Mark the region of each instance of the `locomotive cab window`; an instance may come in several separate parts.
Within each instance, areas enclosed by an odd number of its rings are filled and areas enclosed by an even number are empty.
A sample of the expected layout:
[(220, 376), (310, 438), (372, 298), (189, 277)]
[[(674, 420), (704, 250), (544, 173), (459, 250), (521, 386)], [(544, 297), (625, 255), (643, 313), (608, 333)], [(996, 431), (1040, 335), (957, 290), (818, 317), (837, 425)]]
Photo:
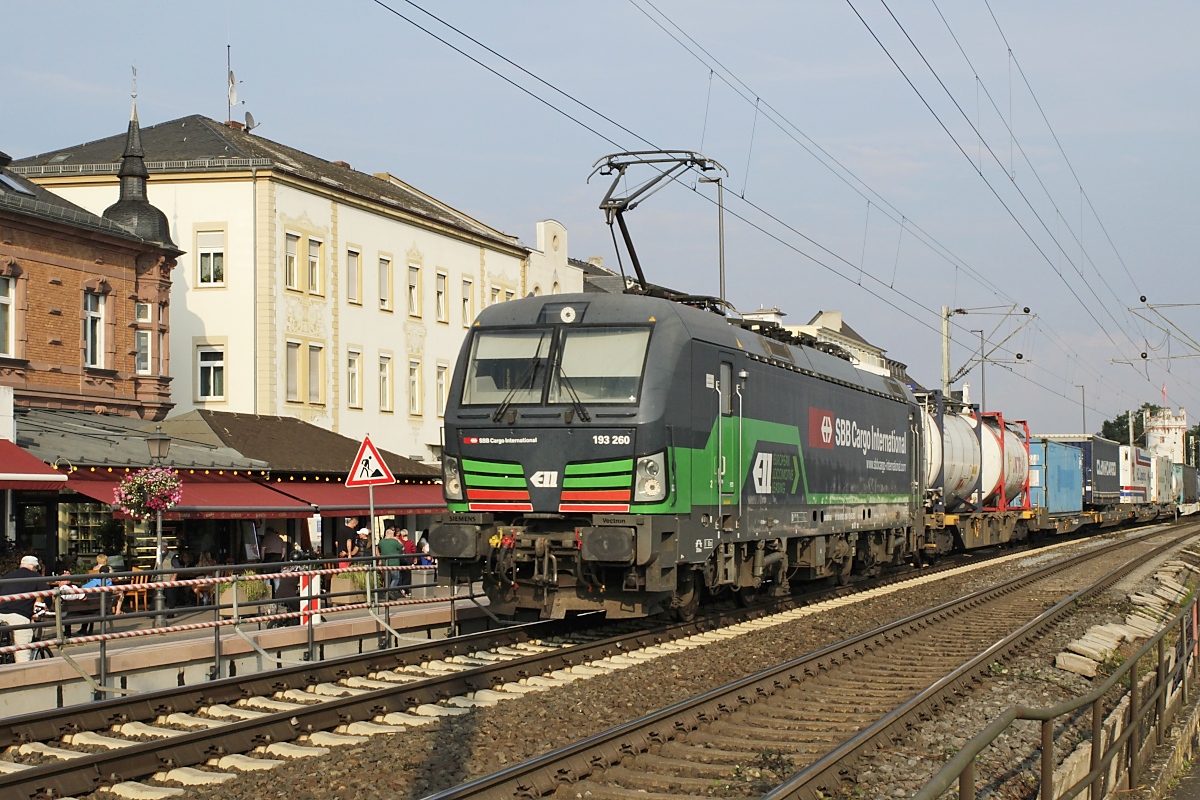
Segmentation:
[(556, 370), (552, 375), (549, 396), (549, 403), (570, 403), (575, 395), (582, 404), (637, 403), (650, 331), (646, 328), (605, 327), (601, 328), (570, 328), (565, 330)]
[(481, 332), (474, 337), (463, 393), (463, 403), (469, 405), (499, 404), (505, 401), (518, 404), (540, 403), (548, 367), (547, 360), (553, 335), (551, 329)]
[(720, 362), (719, 383), (721, 402), (721, 411), (722, 415), (729, 416), (733, 414), (733, 393), (734, 389), (732, 373), (732, 365), (727, 362)]

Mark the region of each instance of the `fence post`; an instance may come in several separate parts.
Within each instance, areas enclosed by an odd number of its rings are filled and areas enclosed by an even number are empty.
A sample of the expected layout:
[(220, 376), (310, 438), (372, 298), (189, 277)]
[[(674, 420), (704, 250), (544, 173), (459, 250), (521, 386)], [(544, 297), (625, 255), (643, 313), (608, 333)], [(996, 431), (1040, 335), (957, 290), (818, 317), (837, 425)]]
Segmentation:
[(1129, 740), (1129, 788), (1134, 789), (1139, 783), (1139, 763), (1141, 716), (1141, 696), (1138, 678), (1138, 662), (1136, 658), (1131, 660), (1129, 673), (1130, 677), (1130, 724), (1133, 728)]
[[(1103, 698), (1098, 697), (1092, 704), (1091, 712), (1092, 720), (1092, 729), (1090, 771), (1094, 773), (1099, 769), (1103, 752)], [(1103, 800), (1103, 796), (1100, 790), (1101, 777), (1097, 777), (1089, 788), (1089, 800)]]
[(975, 800), (975, 789), (974, 760), (972, 760), (959, 775), (959, 800)]
[[(99, 683), (102, 688), (107, 685), (107, 640), (102, 637), (99, 643)], [(108, 633), (108, 593), (101, 591), (100, 596), (100, 631), (102, 635)], [(94, 693), (95, 699), (100, 700), (106, 699), (108, 693), (101, 691)]]
[(1053, 737), (1053, 718), (1042, 721), (1041, 738), (1041, 748), (1042, 752), (1041, 761), (1041, 788), (1040, 797), (1049, 800), (1053, 800), (1054, 796), (1053, 780), (1055, 765)]
[(1166, 682), (1166, 660), (1165, 656), (1166, 650), (1166, 630), (1164, 629), (1160, 634), (1157, 647), (1158, 661), (1156, 672), (1156, 687), (1157, 697), (1155, 710), (1156, 738), (1156, 746), (1162, 746), (1164, 739), (1164, 727), (1167, 689)]

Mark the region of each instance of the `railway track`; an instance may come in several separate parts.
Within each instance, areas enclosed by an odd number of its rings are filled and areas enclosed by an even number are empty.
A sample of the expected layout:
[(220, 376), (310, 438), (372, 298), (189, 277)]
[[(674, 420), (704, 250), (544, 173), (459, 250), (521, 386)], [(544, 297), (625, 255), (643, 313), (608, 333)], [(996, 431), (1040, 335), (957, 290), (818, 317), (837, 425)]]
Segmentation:
[[(725, 792), (740, 794), (748, 788), (744, 770), (762, 765), (791, 777), (765, 795), (773, 800), (828, 796), (853, 777), (853, 761), (867, 747), (886, 746), (919, 717), (935, 714), (979, 674), (1061, 617), (1075, 602), (1104, 589), (1141, 564), (1196, 535), (1199, 527), (1190, 524), (1183, 533), (1169, 531), (1139, 540), (1108, 545), (831, 646), (493, 774), (430, 796), (427, 800), (553, 796), (580, 800), (655, 800)], [(1104, 574), (1098, 581), (1085, 579), (1098, 570)], [(1030, 609), (1045, 609), (1029, 622)]]
[(522, 693), (617, 669), (679, 649), (695, 647), (807, 613), (805, 604), (820, 598), (826, 603), (851, 601), (857, 592), (865, 596), (891, 585), (933, 579), (936, 574), (961, 567), (950, 563), (917, 576), (899, 575), (757, 608), (714, 613), (692, 623), (644, 629), (645, 621), (606, 624), (598, 629), (590, 619), (533, 624), (319, 663), (0, 721), (0, 746), (9, 745), (15, 761), (0, 761), (0, 795), (6, 797), (67, 796), (154, 775), (180, 784), (215, 780), (213, 772), (189, 772), (186, 768), (202, 765), (219, 770), (264, 768), (274, 759), (319, 754), (327, 747), (361, 741), (360, 736), (399, 731)]

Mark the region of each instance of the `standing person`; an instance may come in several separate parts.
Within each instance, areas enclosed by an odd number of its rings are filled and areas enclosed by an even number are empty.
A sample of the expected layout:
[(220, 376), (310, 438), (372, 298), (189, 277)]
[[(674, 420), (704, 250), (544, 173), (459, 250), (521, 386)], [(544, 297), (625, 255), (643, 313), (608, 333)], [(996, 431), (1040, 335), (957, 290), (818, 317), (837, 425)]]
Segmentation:
[[(20, 566), (4, 575), (4, 579), (25, 579), (23, 583), (5, 584), (0, 590), (0, 595), (6, 595), (42, 591), (50, 588), (41, 575), (39, 561), (36, 556), (28, 555), (21, 558)], [(13, 626), (30, 625), (33, 618), (35, 599), (0, 602), (0, 624)], [(19, 645), (32, 643), (34, 633), (32, 628), (12, 630), (14, 644)], [(33, 650), (25, 650), (14, 653), (14, 660), (19, 663), (31, 661), (33, 657)]]
[(360, 555), (358, 544), (359, 540), (358, 533), (358, 525), (359, 521), (357, 517), (346, 517), (344, 526), (340, 532), (338, 543), (339, 556), (344, 553), (345, 558), (350, 559)]
[[(415, 542), (411, 540), (407, 529), (400, 530), (400, 540), (405, 556), (412, 556), (416, 554), (417, 550)], [(401, 578), (400, 584), (402, 597), (411, 597), (411, 592), (409, 588), (412, 583), (412, 574), (411, 570), (403, 570), (400, 572)], [(410, 557), (403, 560), (402, 564), (407, 567), (415, 564), (415, 559)]]
[[(274, 527), (268, 527), (265, 536), (263, 537), (261, 550), (263, 563), (283, 563), (286, 551), (286, 545), (283, 539)], [(279, 589), (280, 579), (276, 578), (271, 580), (272, 590), (272, 595), (275, 596)], [(267, 572), (279, 571), (275, 568), (267, 568)]]
[[(177, 551), (164, 542), (160, 561), (158, 566), (158, 570), (177, 570), (183, 566)], [(164, 591), (166, 608), (174, 608), (179, 605), (180, 597), (180, 587), (166, 587)], [(155, 577), (154, 581), (167, 582), (174, 582), (177, 578), (177, 573), (169, 572)], [(170, 617), (175, 616), (171, 613)]]
[[(403, 545), (396, 537), (396, 531), (394, 523), (389, 523), (385, 531), (384, 537), (379, 542), (377, 548), (377, 554), (383, 558), (380, 566), (391, 567), (398, 567), (401, 563), (399, 557), (403, 552)], [(384, 571), (388, 600), (393, 599), (397, 596), (400, 585), (401, 577), (404, 573), (398, 570)]]

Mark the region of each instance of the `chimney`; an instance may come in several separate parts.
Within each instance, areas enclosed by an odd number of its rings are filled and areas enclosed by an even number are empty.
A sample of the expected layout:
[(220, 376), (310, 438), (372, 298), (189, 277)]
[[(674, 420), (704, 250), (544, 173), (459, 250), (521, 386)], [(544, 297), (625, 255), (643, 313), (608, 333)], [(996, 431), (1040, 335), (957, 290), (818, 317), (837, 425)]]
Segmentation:
[(0, 169), (2, 169), (10, 164), (12, 159), (9, 155), (3, 152), (0, 152)]
[(336, 165), (348, 169), (352, 169), (351, 166), (348, 162), (342, 160), (339, 160), (332, 162)]
[(225, 124), (230, 127), (237, 130), (244, 132), (246, 127), (244, 123), (232, 120), (228, 120)]

